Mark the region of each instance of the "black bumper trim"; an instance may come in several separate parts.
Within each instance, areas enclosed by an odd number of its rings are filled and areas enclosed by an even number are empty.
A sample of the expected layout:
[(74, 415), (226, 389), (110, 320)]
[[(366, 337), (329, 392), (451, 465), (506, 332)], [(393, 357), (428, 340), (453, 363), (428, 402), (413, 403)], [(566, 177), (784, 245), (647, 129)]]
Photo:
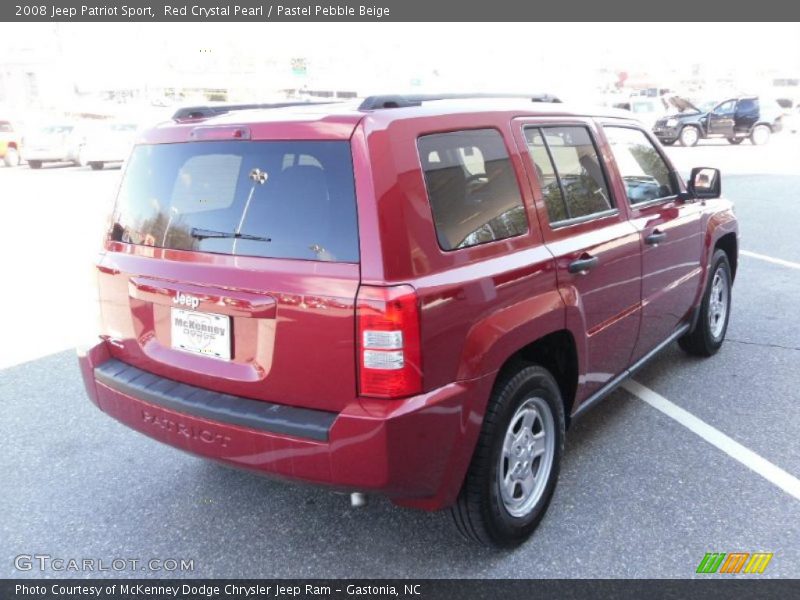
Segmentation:
[(319, 441), (327, 441), (330, 429), (336, 418), (337, 413), (280, 405), (211, 391), (158, 376), (112, 358), (94, 369), (97, 382), (122, 393), (166, 409), (211, 420), (277, 434), (282, 434)]

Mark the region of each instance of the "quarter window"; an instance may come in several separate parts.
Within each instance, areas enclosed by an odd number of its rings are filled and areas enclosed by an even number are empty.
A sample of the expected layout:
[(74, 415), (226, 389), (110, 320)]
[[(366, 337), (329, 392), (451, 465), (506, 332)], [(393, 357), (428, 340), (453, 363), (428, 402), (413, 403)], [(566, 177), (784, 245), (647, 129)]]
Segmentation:
[(418, 147), (438, 240), (442, 250), (453, 250), (523, 234), (528, 231), (528, 223), (517, 180), (501, 135), (494, 129), (482, 129), (424, 136), (418, 139)]
[(667, 164), (645, 133), (638, 129), (608, 126), (603, 128), (612, 150), (620, 174), (624, 182), (628, 199), (631, 204), (636, 204), (673, 196), (677, 193)]
[(531, 159), (538, 174), (551, 223), (580, 218), (610, 210), (613, 206), (597, 151), (588, 130), (580, 126), (558, 126), (560, 127), (526, 128), (525, 133)]

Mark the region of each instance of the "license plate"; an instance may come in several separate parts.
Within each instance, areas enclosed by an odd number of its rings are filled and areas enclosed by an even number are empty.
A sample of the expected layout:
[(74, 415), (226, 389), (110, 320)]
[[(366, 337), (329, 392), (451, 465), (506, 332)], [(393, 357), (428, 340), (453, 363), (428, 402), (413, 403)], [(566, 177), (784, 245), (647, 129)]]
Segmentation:
[(231, 360), (230, 317), (222, 315), (171, 308), (171, 342), (172, 348), (225, 360)]

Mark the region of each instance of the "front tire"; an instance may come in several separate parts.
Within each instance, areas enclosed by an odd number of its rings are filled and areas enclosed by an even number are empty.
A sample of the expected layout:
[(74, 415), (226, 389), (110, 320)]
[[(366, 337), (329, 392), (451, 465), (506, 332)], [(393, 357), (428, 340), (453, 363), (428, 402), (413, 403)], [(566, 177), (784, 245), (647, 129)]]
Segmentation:
[(756, 125), (753, 129), (750, 136), (751, 141), (753, 145), (762, 145), (766, 144), (769, 140), (771, 134), (771, 130), (769, 126), (761, 124), (763, 125)]
[(694, 126), (684, 126), (679, 135), (679, 140), (682, 146), (689, 147), (694, 146), (698, 143), (700, 136), (700, 132), (698, 128)]
[(31, 169), (40, 169), (42, 166), (42, 161), (34, 160), (30, 160), (29, 159), (28, 164)]
[(537, 365), (520, 364), (497, 381), (488, 406), (473, 458), (457, 501), (451, 510), (456, 526), (466, 538), (488, 546), (507, 548), (519, 545), (529, 537), (543, 517), (554, 492), (564, 447), (565, 415), (559, 387), (550, 372)]
[(710, 274), (703, 297), (697, 322), (694, 329), (678, 339), (680, 347), (689, 354), (697, 356), (708, 357), (716, 353), (722, 345), (726, 334), (731, 308), (732, 273), (727, 255), (723, 250), (717, 249), (712, 256)]
[(93, 161), (88, 163), (91, 169), (94, 170), (102, 170), (104, 167), (104, 162), (99, 162)]

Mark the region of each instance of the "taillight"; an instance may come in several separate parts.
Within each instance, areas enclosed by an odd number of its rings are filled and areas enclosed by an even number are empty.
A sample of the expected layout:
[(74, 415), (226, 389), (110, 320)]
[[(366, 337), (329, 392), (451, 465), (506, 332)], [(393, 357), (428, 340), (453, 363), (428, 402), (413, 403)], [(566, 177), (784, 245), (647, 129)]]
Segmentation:
[(422, 388), (419, 309), (417, 294), (410, 285), (388, 287), (360, 286), (357, 299), (357, 319), (359, 382), (360, 395), (385, 398), (396, 398), (417, 394)]

